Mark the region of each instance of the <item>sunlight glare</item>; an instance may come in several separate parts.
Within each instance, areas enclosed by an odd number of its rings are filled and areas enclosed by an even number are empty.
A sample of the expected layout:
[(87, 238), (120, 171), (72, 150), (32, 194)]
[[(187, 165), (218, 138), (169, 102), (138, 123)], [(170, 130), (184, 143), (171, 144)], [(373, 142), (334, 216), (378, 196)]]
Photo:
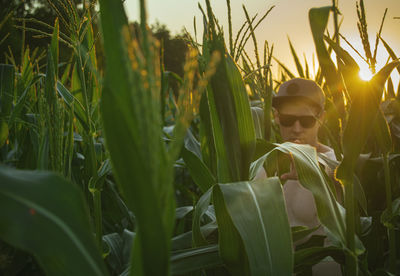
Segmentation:
[(369, 81), (373, 76), (373, 75), (369, 68), (367, 66), (366, 68), (364, 67), (365, 68), (360, 68), (359, 75), (360, 78), (365, 81)]

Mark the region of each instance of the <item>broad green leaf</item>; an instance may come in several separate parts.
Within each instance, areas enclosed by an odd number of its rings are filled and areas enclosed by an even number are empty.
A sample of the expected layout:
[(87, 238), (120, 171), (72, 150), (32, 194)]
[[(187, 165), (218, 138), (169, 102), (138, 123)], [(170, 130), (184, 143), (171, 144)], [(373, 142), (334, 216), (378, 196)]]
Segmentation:
[(200, 121), (199, 132), (201, 148), (202, 157), (203, 161), (207, 166), (215, 178), (217, 177), (217, 164), (216, 151), (212, 126), (211, 121), (211, 116), (209, 107), (208, 102), (207, 93), (204, 93), (200, 101)]
[[(262, 139), (264, 136), (264, 113), (262, 108), (256, 107), (251, 107), (252, 116), (255, 129), (256, 137), (258, 139)], [(257, 147), (257, 142), (256, 145)], [(253, 158), (254, 160), (254, 155)]]
[(173, 275), (181, 275), (192, 272), (198, 270), (220, 266), (224, 265), (219, 254), (217, 245), (209, 245), (202, 247), (180, 251), (173, 252), (171, 258), (171, 269)]
[[(185, 148), (193, 153), (199, 158), (202, 160), (201, 147), (200, 143), (197, 140), (190, 129), (188, 129), (185, 136), (184, 140), (184, 144)], [(175, 125), (174, 128), (175, 130)]]
[(340, 77), (334, 64), (332, 60), (324, 42), (324, 33), (327, 26), (330, 11), (333, 9), (330, 5), (325, 7), (317, 8), (313, 8), (309, 10), (309, 20), (317, 55), (322, 74), (325, 79), (328, 86), (334, 102), (338, 110), (341, 117), (344, 117), (344, 101), (342, 93), (343, 85), (341, 81)]
[(217, 155), (217, 160), (218, 182), (222, 183), (239, 181), (240, 180), (248, 180), (249, 174), (249, 167), (255, 147), (255, 135), (254, 124), (251, 115), (249, 99), (241, 75), (237, 66), (231, 57), (227, 52), (224, 43), (222, 32), (216, 33), (214, 18), (209, 1), (207, 1), (208, 23), (208, 32), (206, 37), (210, 46), (208, 56), (217, 51), (221, 59), (217, 65), (216, 72), (211, 79), (207, 91), (207, 95), (214, 138)]
[(201, 231), (201, 221), (202, 217), (205, 213), (207, 210), (209, 206), (211, 201), (212, 190), (211, 187), (208, 191), (203, 194), (197, 203), (194, 210), (192, 227), (193, 235), (193, 245), (196, 246), (207, 245), (207, 242)]
[(381, 109), (379, 108), (375, 119), (373, 128), (374, 130), (373, 132), (380, 150), (382, 154), (388, 154), (391, 152), (392, 148), (392, 139), (389, 126)]
[[(354, 191), (355, 191), (354, 195), (358, 202), (360, 206), (363, 210), (366, 215), (367, 213), (367, 201), (365, 193), (359, 179), (355, 173), (354, 176)], [(326, 155), (322, 154), (318, 154), (318, 157), (322, 159), (326, 164), (326, 166), (329, 166), (333, 171), (337, 168), (340, 163), (340, 162), (328, 158)], [(358, 163), (365, 162), (362, 158), (358, 158), (360, 159)]]
[[(193, 240), (193, 231), (189, 231), (172, 238), (172, 251), (180, 250), (185, 249), (192, 248)], [(216, 221), (213, 221), (199, 228), (202, 236), (205, 239), (215, 232), (218, 228)], [(206, 244), (208, 243), (203, 243)]]
[[(282, 187), (277, 177), (249, 182), (241, 182), (225, 184), (219, 184), (214, 187), (214, 202), (218, 199), (220, 191), (223, 197), (225, 207), (234, 226), (240, 235), (240, 239), (244, 246), (245, 252), (245, 256), (247, 256), (251, 275), (291, 275), (293, 263), (291, 234), (283, 196)], [(219, 210), (216, 209), (217, 218), (219, 227), (219, 234), (222, 238), (225, 234), (225, 230), (221, 225)], [(223, 251), (226, 246), (228, 249), (231, 245), (220, 243), (221, 257), (224, 259)], [(237, 260), (242, 266), (246, 267), (245, 260)], [(228, 267), (231, 265), (227, 263)]]
[(384, 85), (391, 72), (400, 62), (391, 62), (385, 66), (368, 82), (364, 82), (356, 80), (346, 83), (347, 88), (352, 96), (352, 103), (348, 120), (343, 136), (343, 148), (344, 158), (337, 171), (338, 178), (343, 179), (349, 179), (349, 175), (351, 175), (359, 155), (361, 154), (367, 139), (373, 127), (373, 123), (376, 118), (379, 109), (379, 105), (383, 93)]
[(249, 261), (242, 238), (236, 227), (228, 210), (220, 185), (225, 185), (230, 186), (227, 184), (219, 184), (213, 186), (212, 192), (213, 194), (213, 200), (218, 226), (218, 239), (220, 255), (225, 265), (231, 274), (235, 276), (246, 275), (250, 275)]
[(105, 260), (111, 268), (113, 273), (118, 274), (122, 273), (129, 265), (130, 258), (131, 252), (131, 246), (135, 238), (135, 233), (125, 229), (122, 233), (113, 233), (102, 236), (103, 243), (105, 243), (107, 248)]
[(388, 228), (393, 229), (396, 225), (396, 218), (400, 217), (400, 198), (398, 198), (392, 201), (392, 206), (391, 215), (388, 210), (387, 208), (382, 214), (380, 219), (382, 224), (386, 226)]
[(293, 226), (295, 227), (291, 227), (292, 239), (294, 244), (297, 241), (301, 240), (306, 237), (308, 236), (319, 228), (321, 226), (317, 226), (313, 228), (309, 228), (305, 226)]
[(214, 178), (211, 174), (209, 170), (198, 156), (184, 147), (182, 150), (182, 156), (189, 171), (190, 175), (193, 179), (193, 180), (197, 185), (203, 193), (204, 193), (213, 186), (216, 182)]
[(317, 8), (313, 8), (309, 10), (309, 20), (311, 29), (318, 58), (322, 72), (326, 79), (329, 86), (337, 82), (337, 73), (336, 68), (330, 57), (323, 40), (325, 30), (327, 26), (330, 11), (333, 9), (330, 5), (325, 7)]
[(241, 180), (249, 180), (249, 167), (255, 150), (256, 142), (256, 138), (255, 129), (250, 106), (249, 98), (241, 75), (237, 66), (229, 54), (226, 59), (227, 74), (234, 100), (236, 117), (238, 127), (240, 144), (242, 155), (241, 176)]
[(331, 256), (337, 262), (343, 264), (345, 261), (344, 253), (343, 249), (330, 246), (328, 247), (315, 247), (303, 249), (296, 251), (294, 255), (295, 261), (294, 271), (299, 272), (305, 267), (311, 266), (318, 263), (326, 257)]
[(57, 175), (49, 172), (27, 171), (17, 170), (1, 166), (0, 171), (0, 238), (13, 245), (34, 254), (47, 275), (108, 275), (101, 258), (100, 252), (96, 245), (89, 221), (88, 210), (82, 194), (78, 188)]

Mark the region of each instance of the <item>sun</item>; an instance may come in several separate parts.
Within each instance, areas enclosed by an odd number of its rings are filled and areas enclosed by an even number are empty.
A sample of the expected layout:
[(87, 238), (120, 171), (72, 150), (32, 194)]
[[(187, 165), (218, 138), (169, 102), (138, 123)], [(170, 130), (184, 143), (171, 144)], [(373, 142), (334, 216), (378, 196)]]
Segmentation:
[(361, 67), (359, 72), (359, 76), (362, 80), (367, 81), (369, 81), (373, 76), (373, 75), (369, 68), (367, 67)]

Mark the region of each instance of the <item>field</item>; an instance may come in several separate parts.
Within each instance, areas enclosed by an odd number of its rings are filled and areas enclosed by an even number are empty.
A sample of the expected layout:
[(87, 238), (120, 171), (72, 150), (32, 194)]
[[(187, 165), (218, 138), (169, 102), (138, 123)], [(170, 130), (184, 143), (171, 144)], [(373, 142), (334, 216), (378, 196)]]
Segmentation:
[[(358, 26), (364, 49), (363, 57), (373, 72), (372, 80), (364, 81), (359, 78), (359, 66), (348, 51), (343, 50), (339, 23), (340, 9), (333, 0), (333, 6), (312, 8), (309, 12), (309, 22), (319, 66), (315, 75), (311, 71), (311, 62), (301, 62), (295, 48), (290, 44), (296, 72), (279, 62), (280, 74), (273, 74), (274, 47), (266, 42), (260, 46), (254, 31), (271, 10), (260, 16), (249, 15), (245, 8), (246, 20), (237, 34), (233, 34), (231, 23), (224, 33), (207, 0), (199, 6), (203, 14), (204, 31), (201, 42), (187, 33), (183, 38), (187, 46), (186, 57), (181, 75), (165, 69), (163, 42), (156, 39), (148, 26), (144, 0), (140, 0), (140, 23), (129, 26), (122, 2), (112, 0), (84, 1), (79, 10), (73, 0), (55, 0), (48, 3), (58, 16), (52, 26), (33, 18), (15, 19), (23, 33), (33, 33), (50, 40), (46, 51), (42, 52), (22, 46), (20, 60), (14, 59), (11, 48), (4, 64), (0, 64), (0, 275), (294, 275), (311, 275), (311, 267), (327, 258), (340, 264), (344, 275), (400, 275), (400, 84), (396, 90), (391, 72), (400, 73), (399, 49), (393, 49), (378, 32), (375, 45), (369, 45), (364, 1), (358, 1)], [(320, 132), (320, 141), (334, 149), (337, 161), (323, 159), (312, 146), (283, 142), (272, 112), (272, 99), (281, 83), (296, 77), (314, 79), (325, 90), (327, 115)], [(315, 235), (299, 246), (292, 246), (318, 229), (303, 226), (289, 227), (280, 177), (288, 168), (292, 157), (301, 185), (312, 192), (321, 225), (333, 243), (324, 247), (325, 236)], [(383, 69), (375, 70), (377, 45), (386, 49), (390, 57)], [(339, 201), (334, 191), (334, 181), (340, 184), (344, 197)], [(255, 176), (262, 166), (270, 177), (254, 180)], [(246, 43), (254, 43), (254, 58), (245, 50)], [(4, 18), (0, 18), (0, 30), (14, 14), (10, 13)], [(335, 33), (327, 32), (327, 22), (334, 22)], [(324, 166), (334, 170), (334, 179), (327, 175)], [(46, 30), (27, 27), (33, 22)], [(67, 52), (69, 62), (59, 62)], [(0, 37), (0, 44), (8, 42), (6, 37)], [(228, 19), (232, 22), (228, 0)]]

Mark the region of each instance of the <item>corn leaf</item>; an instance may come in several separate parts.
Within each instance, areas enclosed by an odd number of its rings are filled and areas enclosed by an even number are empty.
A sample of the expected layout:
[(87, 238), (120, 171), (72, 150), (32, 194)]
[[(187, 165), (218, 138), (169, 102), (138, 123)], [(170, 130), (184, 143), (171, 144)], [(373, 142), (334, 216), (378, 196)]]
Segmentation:
[(74, 110), (74, 113), (79, 122), (82, 126), (82, 127), (85, 131), (89, 131), (89, 122), (82, 104), (80, 103), (78, 99), (74, 97), (71, 93), (61, 82), (57, 81), (56, 85), (58, 94), (60, 95), (69, 108)]
[(304, 267), (308, 267), (320, 262), (322, 260), (328, 256), (331, 256), (336, 262), (344, 264), (344, 253), (343, 249), (331, 246), (329, 247), (315, 247), (303, 249), (296, 251), (295, 256), (295, 264), (294, 269), (296, 273), (299, 273)]
[(1, 97), (0, 106), (0, 116), (2, 117), (6, 115), (10, 114), (11, 109), (14, 95), (14, 87), (15, 71), (14, 66), (5, 64), (0, 64), (0, 99)]
[[(381, 37), (380, 38), (381, 40), (384, 45), (385, 48), (392, 59), (394, 61), (398, 60), (398, 59), (395, 53), (394, 52), (385, 40)], [(399, 73), (400, 75), (400, 66), (396, 66), (397, 70)]]
[(193, 216), (192, 228), (193, 234), (193, 245), (196, 247), (208, 244), (201, 230), (201, 220), (206, 211), (207, 211), (211, 201), (212, 189), (210, 189), (202, 195), (196, 205), (195, 210)]
[(193, 180), (203, 193), (205, 192), (215, 184), (216, 182), (214, 178), (207, 167), (197, 155), (183, 147), (182, 152), (182, 156), (189, 171), (190, 175), (193, 179)]
[[(291, 234), (286, 212), (282, 189), (279, 181), (277, 177), (249, 182), (241, 182), (226, 184), (219, 184), (215, 186), (213, 194), (219, 228), (221, 257), (225, 260), (225, 257), (232, 245), (234, 241), (230, 240), (231, 245), (223, 243), (226, 229), (222, 225), (220, 210), (216, 206), (223, 203), (228, 215), (237, 231), (240, 236), (239, 245), (242, 241), (245, 250), (242, 254), (248, 258), (249, 271), (251, 275), (291, 275), (293, 263)], [(236, 266), (241, 263), (241, 269), (247, 268), (246, 260), (237, 260)], [(228, 269), (232, 267), (227, 263)]]
[(211, 123), (211, 116), (207, 97), (207, 93), (203, 93), (200, 103), (200, 124), (199, 128), (200, 128), (199, 132), (202, 157), (203, 161), (207, 166), (211, 172), (215, 179), (217, 175), (216, 149), (215, 147), (214, 136)]
[(171, 255), (171, 269), (173, 275), (181, 275), (189, 273), (194, 271), (224, 265), (219, 255), (218, 249), (218, 245), (209, 245), (207, 246), (175, 252)]
[(210, 46), (209, 55), (215, 51), (219, 53), (221, 59), (216, 68), (216, 72), (212, 77), (207, 90), (207, 94), (210, 113), (217, 156), (218, 183), (233, 182), (243, 180), (248, 180), (249, 174), (249, 167), (255, 147), (255, 135), (254, 124), (251, 115), (249, 99), (241, 75), (237, 66), (227, 52), (225, 47), (222, 33), (217, 33), (215, 27), (214, 18), (209, 1), (206, 1), (209, 20), (209, 26), (208, 43)]
[(27, 171), (17, 170), (0, 166), (0, 238), (17, 247), (34, 254), (47, 275), (108, 275), (99, 251), (96, 245), (89, 221), (88, 210), (82, 194), (78, 188), (57, 175), (49, 172)]
[(301, 78), (305, 78), (305, 76), (304, 71), (297, 54), (295, 49), (292, 44), (288, 36), (288, 40), (290, 48), (298, 73)]
[[(219, 236), (218, 237), (219, 249), (220, 255), (225, 265), (230, 273), (235, 276), (246, 275), (250, 275), (249, 259), (246, 253), (244, 242), (242, 237), (233, 221), (232, 217), (229, 213), (227, 203), (219, 184), (214, 186), (213, 185), (212, 193), (214, 206), (218, 225)], [(230, 185), (225, 184), (226, 186)]]
[(325, 7), (317, 8), (313, 8), (309, 10), (309, 20), (318, 59), (321, 70), (321, 72), (325, 79), (336, 106), (339, 112), (340, 117), (344, 119), (344, 101), (342, 91), (343, 86), (340, 77), (327, 49), (324, 42), (324, 33), (327, 26), (330, 11), (333, 9), (330, 5)]

